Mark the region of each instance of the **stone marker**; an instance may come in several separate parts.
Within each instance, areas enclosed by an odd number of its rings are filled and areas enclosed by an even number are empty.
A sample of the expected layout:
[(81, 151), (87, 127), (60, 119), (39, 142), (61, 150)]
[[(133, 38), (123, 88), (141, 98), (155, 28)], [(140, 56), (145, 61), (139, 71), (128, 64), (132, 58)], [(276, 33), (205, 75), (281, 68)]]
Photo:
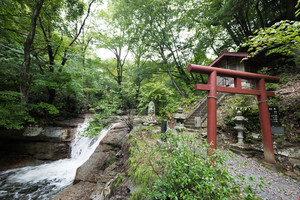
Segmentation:
[(270, 119), (271, 127), (277, 127), (281, 126), (280, 122), (279, 121), (279, 116), (278, 107), (276, 106), (269, 106), (269, 111)]
[(196, 128), (200, 128), (201, 126), (201, 117), (195, 117), (195, 126)]
[(161, 123), (161, 133), (165, 133), (167, 129), (167, 120), (162, 120)]
[(167, 120), (162, 120), (161, 123), (161, 140), (164, 142), (166, 142), (167, 139), (165, 133), (167, 130)]
[(284, 127), (282, 127), (279, 119), (279, 114), (278, 107), (276, 106), (269, 106), (269, 113), (271, 126), (271, 130), (272, 134), (284, 134)]

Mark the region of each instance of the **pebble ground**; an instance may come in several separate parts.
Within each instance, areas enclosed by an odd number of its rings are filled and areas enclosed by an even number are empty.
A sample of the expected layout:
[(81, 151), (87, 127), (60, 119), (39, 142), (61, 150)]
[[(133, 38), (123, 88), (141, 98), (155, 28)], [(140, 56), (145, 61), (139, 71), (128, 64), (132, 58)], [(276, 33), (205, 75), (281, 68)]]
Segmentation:
[[(300, 181), (295, 180), (278, 172), (269, 169), (262, 165), (262, 164), (251, 158), (247, 158), (237, 154), (233, 154), (232, 158), (231, 158), (226, 161), (226, 164), (228, 168), (228, 172), (234, 176), (237, 181), (242, 180), (237, 177), (244, 177), (247, 184), (251, 184), (253, 187), (257, 196), (263, 199), (268, 200), (300, 200)], [(263, 185), (265, 187), (260, 187), (259, 185)]]

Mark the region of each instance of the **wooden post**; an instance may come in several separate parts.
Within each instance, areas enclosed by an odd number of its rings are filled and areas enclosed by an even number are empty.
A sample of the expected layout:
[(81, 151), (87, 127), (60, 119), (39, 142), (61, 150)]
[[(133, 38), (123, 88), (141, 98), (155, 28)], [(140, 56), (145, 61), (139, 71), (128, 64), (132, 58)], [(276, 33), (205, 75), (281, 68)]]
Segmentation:
[(258, 96), (258, 103), (260, 120), (260, 124), (261, 126), (263, 143), (264, 155), (266, 162), (271, 163), (276, 163), (274, 154), (272, 136), (271, 132), (271, 128), (269, 114), (268, 108), (267, 97), (265, 86), (265, 81), (262, 77), (262, 79), (258, 80), (256, 85), (257, 89), (261, 91), (261, 95)]
[(217, 107), (217, 95), (216, 97), (217, 91), (217, 80), (216, 82), (217, 77), (217, 73), (216, 71), (212, 71), (209, 75), (208, 83), (210, 87), (209, 94), (208, 92), (208, 96), (207, 119), (207, 141), (212, 149), (216, 149), (217, 147), (217, 143), (216, 134), (217, 130), (216, 127)]

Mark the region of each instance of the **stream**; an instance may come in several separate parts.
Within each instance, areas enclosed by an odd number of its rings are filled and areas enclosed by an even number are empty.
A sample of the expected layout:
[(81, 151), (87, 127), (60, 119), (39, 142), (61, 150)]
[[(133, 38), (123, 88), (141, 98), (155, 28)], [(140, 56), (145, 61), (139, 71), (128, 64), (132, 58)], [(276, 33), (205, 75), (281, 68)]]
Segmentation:
[(72, 183), (75, 177), (77, 168), (87, 161), (93, 153), (100, 142), (106, 135), (109, 129), (102, 130), (98, 137), (91, 138), (87, 137), (82, 137), (80, 136), (89, 123), (87, 118), (84, 123), (78, 125), (75, 138), (71, 145), (71, 158), (63, 159), (48, 163), (35, 166), (30, 166), (8, 170), (6, 171), (0, 172), (0, 200), (42, 200), (54, 198), (57, 194)]

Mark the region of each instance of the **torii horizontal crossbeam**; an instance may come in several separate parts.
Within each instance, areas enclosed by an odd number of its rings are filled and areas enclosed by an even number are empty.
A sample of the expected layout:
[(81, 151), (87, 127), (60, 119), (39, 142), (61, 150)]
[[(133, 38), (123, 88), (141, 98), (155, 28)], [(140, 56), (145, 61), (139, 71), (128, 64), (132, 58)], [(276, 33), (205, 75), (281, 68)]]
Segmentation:
[[(217, 92), (233, 93), (240, 94), (258, 95), (261, 95), (262, 91), (259, 90), (245, 89), (240, 88), (232, 87), (216, 86)], [(209, 91), (211, 86), (208, 84), (196, 84), (195, 87), (196, 90), (204, 90)], [(266, 91), (268, 97), (269, 96), (274, 97), (275, 95), (275, 93), (274, 92)]]

